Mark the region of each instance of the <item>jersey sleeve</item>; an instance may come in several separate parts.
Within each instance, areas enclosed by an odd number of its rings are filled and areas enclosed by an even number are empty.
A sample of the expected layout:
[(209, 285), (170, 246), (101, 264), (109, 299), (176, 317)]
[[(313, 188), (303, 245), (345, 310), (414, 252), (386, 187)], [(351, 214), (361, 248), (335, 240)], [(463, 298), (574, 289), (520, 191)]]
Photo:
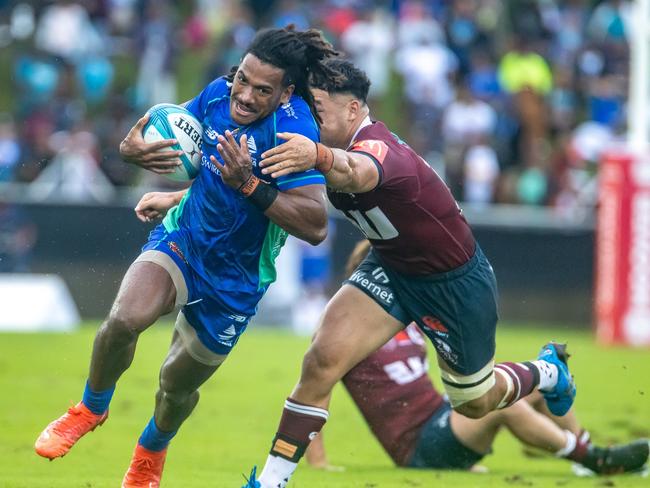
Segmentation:
[(396, 144), (380, 136), (359, 140), (350, 147), (348, 151), (362, 154), (368, 156), (375, 164), (379, 173), (379, 181), (376, 187), (394, 193), (395, 198), (402, 199), (407, 196), (409, 200), (412, 194), (417, 191), (417, 155), (411, 151), (407, 151), (400, 143)]
[[(320, 140), (319, 130), (313, 116), (310, 111), (306, 103), (300, 98), (293, 96), (289, 103), (282, 105), (277, 112), (277, 117), (276, 134), (279, 132), (289, 132), (303, 135), (316, 142)], [(315, 184), (325, 184), (325, 178), (319, 171), (312, 169), (307, 171), (289, 174), (278, 178), (277, 184), (280, 191), (284, 191), (295, 188)], [(285, 142), (280, 139), (276, 139), (276, 145)]]
[(214, 80), (203, 89), (196, 97), (189, 101), (186, 105), (187, 110), (191, 112), (199, 120), (203, 120), (206, 114), (207, 109), (210, 102), (228, 95), (229, 89), (229, 85), (223, 76)]

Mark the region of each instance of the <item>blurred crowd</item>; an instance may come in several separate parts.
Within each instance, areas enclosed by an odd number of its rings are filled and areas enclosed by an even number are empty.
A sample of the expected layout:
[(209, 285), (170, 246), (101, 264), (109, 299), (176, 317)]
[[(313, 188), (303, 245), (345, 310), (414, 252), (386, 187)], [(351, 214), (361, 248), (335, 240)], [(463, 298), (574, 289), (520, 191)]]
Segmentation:
[(294, 24), (300, 28), (315, 27), (324, 31), (330, 41), (367, 72), (371, 80), (371, 113), (384, 120), (443, 176), (458, 199), (472, 204), (509, 203), (550, 206), (566, 214), (594, 205), (598, 162), (606, 145), (625, 131), (625, 105), (628, 83), (631, 2), (623, 0), (401, 0), (386, 1), (348, 0), (305, 1), (287, 0), (197, 0), (177, 3), (164, 0), (102, 0), (16, 1), (0, 0), (0, 61), (11, 68), (0, 79), (0, 182), (25, 182), (35, 199), (57, 194), (77, 201), (108, 201), (118, 187), (165, 185), (165, 181), (120, 162), (118, 144), (140, 115), (156, 102), (187, 101), (209, 80), (224, 73), (237, 61), (258, 27)]

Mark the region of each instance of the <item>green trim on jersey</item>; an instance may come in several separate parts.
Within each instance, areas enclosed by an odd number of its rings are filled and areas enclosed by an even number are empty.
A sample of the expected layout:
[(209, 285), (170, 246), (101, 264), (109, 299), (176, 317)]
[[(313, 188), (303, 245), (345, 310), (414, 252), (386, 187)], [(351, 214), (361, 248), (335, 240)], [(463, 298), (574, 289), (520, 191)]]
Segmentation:
[(304, 176), (293, 178), (287, 179), (283, 181), (283, 184), (292, 183), (294, 182), (303, 180), (313, 178), (313, 175), (306, 175), (308, 176)]
[(163, 220), (163, 225), (168, 232), (176, 231), (180, 229), (179, 222), (180, 218), (182, 214), (185, 204), (191, 192), (191, 187), (190, 187), (179, 203), (179, 204), (171, 208)]
[(258, 290), (263, 289), (275, 281), (277, 276), (275, 265), (275, 261), (288, 236), (288, 232), (270, 220), (269, 224), (261, 251), (258, 271), (259, 277), (259, 281)]

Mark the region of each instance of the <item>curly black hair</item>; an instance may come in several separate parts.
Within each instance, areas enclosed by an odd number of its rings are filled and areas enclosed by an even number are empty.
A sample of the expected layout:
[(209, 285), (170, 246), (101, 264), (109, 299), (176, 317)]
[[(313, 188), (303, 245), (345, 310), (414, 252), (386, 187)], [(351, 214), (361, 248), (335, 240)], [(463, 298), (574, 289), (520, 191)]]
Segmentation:
[[(355, 66), (352, 62), (342, 59), (327, 59), (324, 64), (330, 74), (326, 76), (321, 75), (321, 73), (313, 73), (310, 82), (312, 87), (324, 90), (330, 94), (343, 93), (348, 93), (364, 103), (367, 103), (368, 94), (371, 83), (365, 72)], [(333, 77), (331, 73), (335, 73)]]
[[(305, 100), (318, 123), (322, 121), (315, 108), (313, 96), (310, 90), (309, 81), (311, 76), (316, 76), (324, 78), (336, 78), (340, 76), (324, 62), (339, 54), (323, 36), (319, 30), (313, 29), (302, 31), (296, 30), (294, 25), (290, 25), (284, 28), (263, 29), (258, 32), (244, 54), (252, 54), (262, 61), (284, 70), (283, 86), (295, 85), (294, 92)], [(226, 78), (232, 82), (238, 67), (234, 65)]]

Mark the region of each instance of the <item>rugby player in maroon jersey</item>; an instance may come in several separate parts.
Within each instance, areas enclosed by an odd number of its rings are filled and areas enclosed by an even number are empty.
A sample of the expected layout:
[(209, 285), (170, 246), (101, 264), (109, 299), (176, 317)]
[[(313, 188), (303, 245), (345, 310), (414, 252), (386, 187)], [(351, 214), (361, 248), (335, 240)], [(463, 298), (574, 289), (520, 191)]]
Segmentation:
[(328, 416), (327, 408), (333, 386), (354, 366), (384, 344), (408, 324), (415, 321), (436, 348), (443, 383), (453, 409), (467, 417), (478, 418), (498, 408), (505, 408), (539, 388), (550, 411), (563, 416), (572, 405), (576, 389), (566, 364), (564, 346), (554, 343), (546, 344), (535, 362), (494, 364), (497, 311), (497, 289), (493, 270), (477, 243), (463, 214), (443, 181), (419, 155), (380, 122), (371, 120), (366, 102), (370, 82), (365, 74), (347, 61), (338, 60), (328, 64), (339, 76), (335, 79), (311, 79), (317, 109), (322, 119), (321, 145), (294, 134), (277, 134), (287, 141), (262, 154), (263, 172), (274, 177), (315, 167), (325, 175), (330, 202), (362, 230), (373, 249), (327, 305), (312, 344), (304, 357), (300, 380), (285, 403), (280, 424), (259, 481), (254, 468), (247, 486), (255, 488), (284, 488), (312, 438), (320, 431)]
[[(543, 398), (536, 392), (507, 408), (490, 413), (480, 419), (470, 419), (451, 410), (449, 403), (435, 388), (428, 374), (427, 352), (423, 336), (413, 323), (397, 334), (383, 346), (350, 370), (341, 380), (377, 439), (397, 466), (438, 469), (470, 469), (489, 452), (500, 427), (505, 427), (524, 444), (550, 452), (561, 458), (574, 461), (596, 474), (614, 474), (640, 470), (648, 459), (649, 449), (648, 440), (642, 439), (627, 444), (603, 448), (591, 444), (588, 433), (581, 428), (572, 409), (563, 417), (552, 417), (545, 408)], [(310, 443), (305, 455), (307, 462), (314, 467), (328, 469), (328, 462), (321, 434)], [(350, 275), (368, 253), (369, 241), (363, 241), (355, 247), (346, 267), (346, 274)]]
[[(448, 402), (434, 387), (427, 373), (427, 356), (422, 335), (412, 324), (348, 372), (342, 381), (374, 435), (397, 466), (433, 469), (471, 469), (485, 456), (491, 453), (491, 447), (500, 428), (505, 427), (525, 445), (544, 450), (561, 458), (576, 462), (596, 474), (610, 475), (641, 470), (648, 460), (649, 449), (648, 440), (642, 439), (623, 445), (599, 447), (591, 443), (587, 432), (581, 430), (571, 409), (566, 416), (550, 418), (535, 409), (543, 407), (543, 398), (536, 392), (507, 408), (490, 413), (480, 419), (470, 419), (452, 410)], [(306, 461), (312, 466), (326, 470), (329, 466), (320, 433), (310, 444), (305, 455)], [(570, 425), (564, 426), (565, 417), (570, 417)], [(561, 421), (560, 427), (553, 420)]]

